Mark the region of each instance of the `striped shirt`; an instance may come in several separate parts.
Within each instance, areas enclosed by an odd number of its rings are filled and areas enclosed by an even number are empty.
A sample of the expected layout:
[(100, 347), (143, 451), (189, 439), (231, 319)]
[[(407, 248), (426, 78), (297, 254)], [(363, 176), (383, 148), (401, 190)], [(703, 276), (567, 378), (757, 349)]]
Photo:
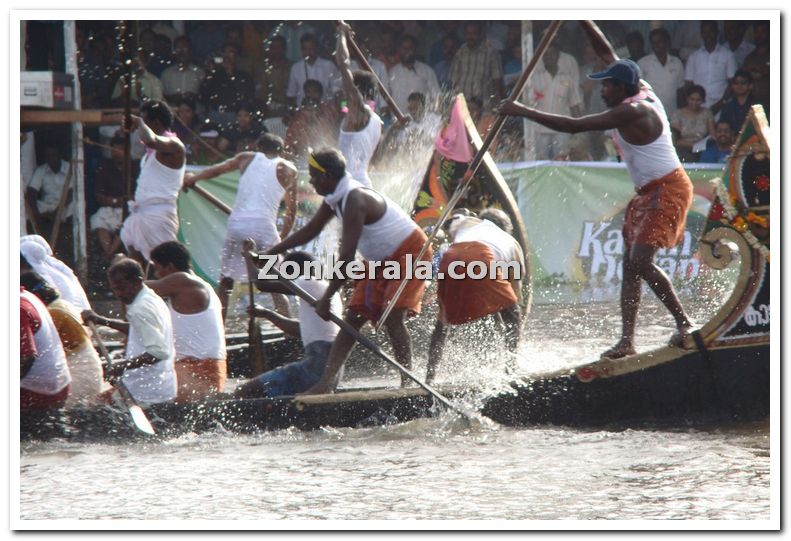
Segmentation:
[(453, 85), (454, 91), (461, 92), (468, 98), (476, 96), (485, 102), (492, 92), (492, 82), (503, 77), (500, 55), (488, 43), (482, 43), (476, 48), (472, 50), (466, 42), (459, 48), (454, 57), (450, 68), (449, 77)]

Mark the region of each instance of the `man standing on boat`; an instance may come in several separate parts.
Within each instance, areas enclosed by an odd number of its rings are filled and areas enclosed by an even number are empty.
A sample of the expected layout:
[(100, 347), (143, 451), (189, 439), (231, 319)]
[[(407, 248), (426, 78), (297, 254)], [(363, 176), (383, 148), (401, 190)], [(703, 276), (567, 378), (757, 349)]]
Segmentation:
[(173, 400), (178, 393), (174, 365), (175, 353), (171, 317), (165, 302), (144, 283), (142, 266), (136, 261), (125, 257), (116, 261), (107, 271), (109, 286), (117, 298), (125, 305), (127, 321), (105, 318), (90, 310), (82, 311), (82, 321), (108, 326), (128, 336), (124, 361), (114, 363), (104, 374), (110, 378), (119, 378), (125, 385), (134, 399), (143, 406)]
[[(504, 329), (505, 344), (511, 352), (516, 353), (520, 333), (521, 315), (518, 301), (521, 297), (521, 276), (524, 271), (524, 256), (520, 245), (506, 229), (511, 225), (507, 215), (497, 216), (492, 209), (487, 209), (489, 218), (501, 220), (503, 229), (488, 219), (478, 218), (466, 208), (458, 208), (444, 226), (452, 242), (443, 254), (439, 264), (439, 271), (446, 278), (438, 281), (437, 295), (440, 309), (430, 343), (426, 382), (431, 383), (434, 379), (437, 366), (441, 360), (450, 325), (458, 325), (472, 322), (490, 315), (496, 315)], [(486, 265), (487, 275), (483, 280), (475, 280), (466, 275), (462, 278), (455, 278), (449, 274), (450, 266), (468, 265), (479, 261)], [(494, 279), (488, 274), (495, 263), (509, 264), (508, 273), (498, 270)]]
[(175, 368), (178, 386), (177, 402), (189, 402), (204, 399), (223, 391), (227, 375), (225, 335), (220, 300), (211, 286), (193, 272), (190, 266), (191, 255), (183, 244), (174, 241), (161, 244), (151, 251), (151, 258), (157, 279), (144, 282), (156, 293), (167, 301), (172, 323), (175, 351)]
[[(234, 396), (242, 398), (286, 396), (304, 392), (318, 382), (324, 372), (332, 345), (339, 331), (338, 326), (333, 322), (322, 319), (308, 302), (300, 297), (298, 319), (287, 318), (276, 312), (256, 305), (247, 308), (252, 316), (266, 318), (287, 335), (300, 337), (304, 348), (302, 358), (298, 361), (274, 368), (247, 381), (235, 389)], [(322, 298), (329, 284), (319, 276), (302, 276), (293, 282), (316, 298)], [(293, 295), (291, 291), (276, 280), (259, 280), (255, 284), (260, 291)], [(305, 252), (293, 251), (285, 255), (282, 263), (293, 262), (301, 266), (312, 263), (319, 264), (313, 256)], [(257, 254), (252, 253), (257, 248), (251, 239), (244, 247), (249, 272), (256, 273)], [(340, 295), (335, 292), (330, 303), (330, 310), (339, 315), (343, 308)]]
[(130, 213), (124, 223), (120, 232), (121, 239), (131, 257), (143, 265), (147, 265), (151, 249), (159, 244), (177, 239), (179, 225), (176, 204), (184, 176), (186, 161), (185, 146), (172, 131), (173, 113), (164, 101), (147, 101), (140, 108), (141, 117), (132, 115), (130, 130), (138, 130), (147, 150), (142, 160), (134, 200), (129, 202)]
[(351, 177), (371, 189), (372, 184), (368, 174), (368, 167), (382, 134), (383, 120), (373, 111), (376, 87), (374, 74), (360, 70), (353, 72), (350, 67), (350, 57), (345, 35), (352, 30), (347, 23), (339, 22), (335, 58), (341, 77), (344, 95), (347, 101), (348, 111), (342, 121), (338, 141), (338, 148), (345, 158), (347, 170)]
[[(353, 294), (347, 306), (346, 321), (356, 329), (360, 329), (368, 320), (376, 323), (399, 286), (399, 280), (385, 278), (383, 268), (387, 262), (396, 262), (403, 276), (407, 268), (407, 255), (412, 260), (419, 253), (427, 237), (417, 224), (393, 201), (372, 189), (365, 187), (346, 172), (346, 164), (343, 155), (337, 149), (322, 149), (308, 156), (310, 182), (318, 194), (325, 199), (309, 223), (283, 241), (267, 251), (268, 255), (278, 254), (302, 245), (316, 237), (335, 215), (343, 222), (338, 262), (342, 269), (347, 262), (354, 261), (357, 249), (367, 262), (381, 262), (372, 280), (366, 271), (365, 277), (356, 281)], [(411, 367), (411, 339), (405, 325), (406, 317), (420, 312), (426, 281), (416, 278), (408, 281), (385, 325), (398, 362), (408, 369)], [(336, 377), (355, 343), (355, 338), (341, 330), (333, 344), (324, 374), (318, 383), (305, 392), (315, 394), (331, 392), (337, 384)], [(316, 313), (324, 319), (329, 319), (332, 299), (346, 281), (345, 277), (333, 276), (328, 287), (316, 305)], [(431, 261), (432, 254), (429, 248), (421, 261)]]
[[(219, 291), (223, 320), (226, 316), (229, 297), (235, 280), (245, 282), (249, 280), (246, 266), (241, 254), (244, 240), (251, 237), (263, 250), (281, 242), (281, 236), (287, 236), (294, 223), (297, 205), (297, 192), (296, 169), (293, 163), (283, 158), (284, 144), (280, 137), (269, 133), (261, 135), (257, 142), (258, 152), (241, 152), (221, 163), (185, 177), (184, 183), (185, 187), (193, 187), (198, 181), (210, 179), (235, 170), (241, 172), (234, 207), (229, 217), (225, 241), (222, 249)], [(281, 234), (277, 229), (277, 217), (280, 203), (284, 198), (286, 203), (286, 214)], [(277, 311), (288, 316), (288, 303), (282, 295), (274, 295)]]
[(525, 117), (557, 131), (572, 133), (599, 130), (614, 130), (614, 136), (637, 192), (627, 208), (623, 226), (624, 246), (623, 276), (621, 293), (622, 337), (616, 345), (602, 354), (602, 358), (618, 358), (635, 354), (634, 341), (636, 317), (641, 297), (641, 280), (645, 280), (674, 317), (678, 331), (670, 340), (671, 345), (682, 346), (692, 326), (667, 275), (653, 261), (658, 249), (674, 247), (683, 238), (686, 216), (692, 202), (693, 187), (680, 162), (673, 146), (669, 123), (661, 102), (646, 83), (640, 79), (640, 68), (631, 60), (620, 60), (599, 30), (592, 22), (582, 21), (582, 25), (598, 55), (609, 65), (607, 70), (589, 75), (591, 79), (603, 80), (601, 94), (608, 107), (608, 111), (579, 118), (543, 113), (515, 101), (504, 100), (499, 107), (500, 114)]

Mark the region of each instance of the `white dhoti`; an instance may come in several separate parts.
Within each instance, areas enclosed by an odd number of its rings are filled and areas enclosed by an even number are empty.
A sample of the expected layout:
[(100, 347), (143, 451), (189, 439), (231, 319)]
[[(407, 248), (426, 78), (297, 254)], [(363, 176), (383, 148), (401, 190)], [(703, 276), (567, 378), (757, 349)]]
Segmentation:
[(142, 254), (146, 260), (150, 260), (150, 253), (153, 248), (165, 242), (177, 240), (179, 224), (174, 205), (165, 203), (142, 206), (134, 206), (130, 204), (131, 213), (124, 222), (120, 232), (120, 238), (127, 249), (133, 248)]
[(221, 254), (221, 276), (230, 278), (239, 282), (245, 282), (249, 280), (246, 264), (242, 253), (244, 239), (251, 238), (256, 242), (257, 252), (263, 252), (281, 241), (280, 236), (269, 223), (263, 223), (259, 220), (241, 220), (235, 221), (229, 220), (226, 235)]
[(113, 231), (120, 229), (123, 221), (122, 209), (115, 207), (101, 207), (90, 217), (90, 222), (91, 230), (102, 229)]

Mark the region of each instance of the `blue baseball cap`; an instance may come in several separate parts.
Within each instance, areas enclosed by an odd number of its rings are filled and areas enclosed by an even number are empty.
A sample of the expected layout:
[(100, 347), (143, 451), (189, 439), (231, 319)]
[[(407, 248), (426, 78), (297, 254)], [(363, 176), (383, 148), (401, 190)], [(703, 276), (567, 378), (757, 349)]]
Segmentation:
[(614, 79), (629, 85), (637, 85), (641, 77), (641, 72), (640, 68), (634, 61), (627, 59), (621, 59), (609, 65), (606, 70), (588, 75), (589, 79), (597, 80), (610, 79)]

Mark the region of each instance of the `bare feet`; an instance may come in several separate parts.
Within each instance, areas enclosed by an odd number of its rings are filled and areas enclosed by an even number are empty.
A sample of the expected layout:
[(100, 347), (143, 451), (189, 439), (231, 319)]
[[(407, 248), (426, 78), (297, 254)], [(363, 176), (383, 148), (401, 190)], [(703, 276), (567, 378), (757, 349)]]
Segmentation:
[(632, 345), (633, 344), (628, 343), (623, 340), (621, 340), (614, 346), (601, 354), (600, 359), (617, 359), (636, 354), (636, 351)]
[(669, 345), (673, 347), (683, 348), (686, 339), (690, 334), (694, 325), (688, 321), (686, 323), (678, 326), (677, 332), (672, 335), (669, 341)]

